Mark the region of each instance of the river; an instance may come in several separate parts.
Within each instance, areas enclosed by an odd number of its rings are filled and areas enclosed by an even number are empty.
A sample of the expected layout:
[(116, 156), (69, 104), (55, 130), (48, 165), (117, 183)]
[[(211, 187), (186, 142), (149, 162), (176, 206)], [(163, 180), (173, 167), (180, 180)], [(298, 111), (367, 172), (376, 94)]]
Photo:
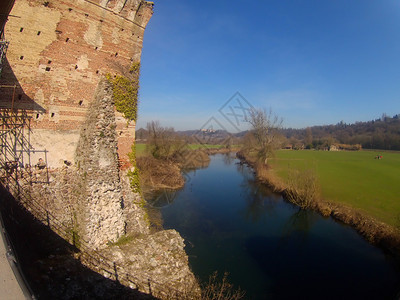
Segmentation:
[(164, 222), (164, 229), (175, 229), (186, 239), (186, 250), (192, 270), (202, 281), (207, 281), (209, 275), (216, 271), (221, 275), (225, 272), (229, 272), (229, 281), (246, 292), (246, 299), (395, 299), (400, 287), (400, 270), (398, 264), (381, 250), (369, 244), (351, 228), (311, 211), (303, 210), (287, 202), (278, 194), (274, 194), (266, 187), (256, 182), (251, 168), (240, 164), (233, 154), (218, 154), (211, 157), (210, 165), (206, 168), (186, 173), (187, 181), (183, 189), (176, 192), (164, 192), (153, 198), (153, 205), (160, 208)]

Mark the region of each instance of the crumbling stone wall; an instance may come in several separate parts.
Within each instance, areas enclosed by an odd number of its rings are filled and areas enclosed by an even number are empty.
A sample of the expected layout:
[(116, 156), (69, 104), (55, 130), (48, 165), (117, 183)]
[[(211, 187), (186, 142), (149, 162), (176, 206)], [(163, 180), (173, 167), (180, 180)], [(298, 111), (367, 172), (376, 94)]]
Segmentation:
[[(76, 147), (80, 128), (85, 121), (87, 111), (94, 98), (94, 93), (101, 78), (107, 73), (120, 74), (129, 69), (132, 62), (139, 62), (142, 49), (144, 30), (153, 13), (152, 3), (140, 0), (53, 0), (48, 1), (36, 0), (16, 0), (11, 13), (14, 17), (10, 17), (5, 29), (5, 38), (10, 41), (6, 62), (0, 80), (0, 107), (10, 107), (27, 109), (31, 112), (34, 131), (31, 142), (36, 149), (48, 149), (50, 167), (60, 167), (59, 159), (72, 160), (71, 148)], [(123, 132), (122, 136), (134, 139), (134, 122), (127, 130), (124, 118), (118, 118), (117, 128)], [(71, 145), (65, 149), (60, 147), (60, 143), (65, 141)], [(121, 159), (127, 160), (125, 151), (120, 153)], [(52, 135), (52, 142), (48, 137)]]
[(62, 167), (48, 170), (31, 167), (29, 172), (27, 169), (19, 182), (23, 187), (41, 207), (46, 210), (59, 222), (76, 231), (84, 243), (91, 248), (98, 249), (106, 247), (108, 243), (114, 243), (124, 235), (149, 234), (149, 228), (141, 196), (131, 190), (125, 171), (119, 169), (119, 162), (117, 150), (117, 144), (116, 119), (111, 87), (107, 80), (103, 79), (99, 84), (94, 101), (88, 111), (87, 119), (82, 127), (74, 161), (62, 161)]
[[(22, 180), (23, 189), (31, 195), (24, 200), (23, 205), (41, 221), (52, 228), (53, 224), (65, 224), (54, 231), (64, 238), (59, 230), (73, 230), (72, 239), (78, 248), (84, 243), (87, 247), (80, 253), (81, 262), (101, 274), (122, 282), (113, 271), (134, 276), (144, 292), (150, 279), (153, 283), (152, 291), (173, 287), (180, 290), (196, 286), (196, 281), (189, 268), (182, 237), (174, 230), (150, 233), (141, 197), (131, 191), (125, 172), (118, 167), (128, 160), (127, 154), (134, 139), (135, 123), (131, 122), (127, 127), (125, 119), (115, 111), (110, 85), (104, 79), (105, 74), (124, 74), (132, 64), (140, 61), (144, 31), (153, 11), (153, 3), (139, 0), (16, 0), (8, 22), (5, 31), (6, 39), (10, 41), (7, 58), (0, 81), (0, 107), (28, 110), (32, 117), (32, 145), (37, 149), (47, 149), (48, 170), (22, 171), (33, 175), (33, 182)], [(132, 239), (121, 246), (117, 241), (125, 234)], [(159, 292), (167, 298), (171, 295)], [(32, 157), (35, 162), (40, 157)], [(75, 237), (82, 241), (75, 241)]]
[[(142, 197), (130, 189), (128, 177), (118, 167), (119, 162), (116, 147), (117, 134), (115, 130), (115, 117), (111, 86), (105, 79), (100, 82), (95, 99), (88, 111), (87, 119), (81, 130), (74, 164), (67, 161), (63, 162), (64, 166), (47, 173), (46, 169), (32, 169), (33, 185), (27, 181), (23, 188), (30, 189), (33, 199), (50, 214), (46, 220), (46, 214), (42, 214), (41, 221), (51, 228), (61, 223), (77, 233), (75, 245), (81, 248), (80, 261), (91, 269), (110, 279), (118, 279), (121, 283), (144, 292), (168, 299), (172, 295), (198, 295), (198, 284), (189, 267), (187, 255), (184, 250), (184, 241), (176, 230), (162, 230), (154, 233), (150, 232)], [(49, 184), (45, 183), (49, 175)], [(29, 200), (25, 205), (29, 207)]]
[(120, 237), (125, 234), (126, 221), (123, 217), (122, 210), (124, 206), (124, 200), (121, 193), (121, 186), (119, 175), (116, 134), (115, 127), (116, 127), (111, 88), (104, 79), (100, 83), (95, 94), (95, 99), (91, 106), (87, 115), (87, 120), (81, 130), (81, 134), (76, 153), (76, 164), (83, 176), (86, 188), (86, 196), (82, 201), (79, 223), (81, 228), (82, 236), (94, 249), (105, 245), (108, 241), (115, 242)]

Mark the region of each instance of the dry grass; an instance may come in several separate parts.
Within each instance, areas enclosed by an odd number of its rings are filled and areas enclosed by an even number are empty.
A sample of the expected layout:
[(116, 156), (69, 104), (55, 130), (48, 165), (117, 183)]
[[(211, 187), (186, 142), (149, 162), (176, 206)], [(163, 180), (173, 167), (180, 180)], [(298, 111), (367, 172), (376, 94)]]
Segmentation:
[(218, 279), (218, 275), (215, 271), (209, 278), (208, 283), (202, 286), (201, 297), (202, 300), (212, 300), (216, 299), (227, 300), (234, 300), (243, 299), (245, 295), (245, 292), (239, 289), (235, 289), (233, 285), (228, 281), (228, 273), (224, 273), (222, 280)]
[(177, 165), (167, 161), (156, 159), (150, 156), (146, 156), (142, 157), (137, 157), (137, 165), (140, 171), (140, 177), (141, 187), (145, 189), (150, 187), (154, 189), (165, 188), (171, 188), (175, 189), (180, 188), (184, 185), (184, 180), (181, 174), (180, 169)]
[(305, 170), (290, 170), (288, 177), (284, 194), (287, 200), (297, 205), (303, 209), (309, 208), (316, 205), (316, 203), (320, 198), (320, 190), (317, 176), (315, 171), (311, 169)]
[(320, 187), (317, 175), (315, 171), (311, 169), (301, 170), (290, 170), (287, 179), (285, 180), (275, 174), (274, 170), (270, 166), (258, 161), (256, 156), (252, 156), (241, 153), (242, 157), (255, 169), (257, 179), (265, 183), (269, 186), (276, 192), (282, 192), (285, 198), (289, 201), (303, 209), (317, 206), (320, 198)]
[(266, 165), (262, 163), (257, 163), (255, 167), (255, 168), (257, 179), (265, 183), (269, 186), (276, 192), (282, 192), (285, 190), (286, 186), (282, 180), (277, 176), (275, 174), (271, 168)]

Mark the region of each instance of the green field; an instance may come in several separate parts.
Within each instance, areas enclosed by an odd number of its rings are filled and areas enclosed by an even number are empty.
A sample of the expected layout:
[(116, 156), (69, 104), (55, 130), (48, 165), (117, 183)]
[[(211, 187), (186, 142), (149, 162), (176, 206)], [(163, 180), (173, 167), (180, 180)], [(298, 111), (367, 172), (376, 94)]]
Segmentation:
[[(284, 179), (287, 175), (289, 169), (306, 169), (310, 168), (314, 170), (318, 176), (321, 189), (322, 198), (328, 201), (346, 204), (363, 211), (368, 214), (390, 225), (399, 226), (400, 216), (400, 152), (368, 151), (359, 151), (355, 152), (345, 151), (335, 152), (306, 150), (300, 151), (281, 150), (276, 153), (276, 157), (270, 161), (274, 171), (279, 177)], [(382, 160), (374, 159), (378, 154), (383, 156)]]
[(136, 146), (136, 156), (138, 157), (147, 155), (146, 154), (146, 144), (141, 144), (137, 143), (135, 144)]

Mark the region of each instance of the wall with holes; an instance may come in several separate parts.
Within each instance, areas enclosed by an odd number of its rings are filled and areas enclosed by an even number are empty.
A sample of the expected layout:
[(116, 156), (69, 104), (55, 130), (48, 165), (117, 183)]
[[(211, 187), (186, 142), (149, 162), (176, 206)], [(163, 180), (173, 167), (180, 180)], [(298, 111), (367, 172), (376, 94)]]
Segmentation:
[[(78, 132), (85, 119), (87, 110), (93, 99), (95, 90), (102, 76), (107, 73), (122, 74), (128, 70), (132, 62), (140, 61), (144, 31), (147, 24), (153, 13), (153, 3), (139, 0), (63, 0), (44, 1), (40, 0), (16, 0), (5, 29), (5, 36), (10, 43), (7, 55), (8, 65), (6, 64), (0, 82), (0, 107), (11, 107), (29, 109), (32, 113), (32, 125), (40, 142), (41, 130)], [(122, 119), (117, 126), (122, 130), (126, 122)], [(61, 159), (72, 159), (71, 154), (65, 153)]]

